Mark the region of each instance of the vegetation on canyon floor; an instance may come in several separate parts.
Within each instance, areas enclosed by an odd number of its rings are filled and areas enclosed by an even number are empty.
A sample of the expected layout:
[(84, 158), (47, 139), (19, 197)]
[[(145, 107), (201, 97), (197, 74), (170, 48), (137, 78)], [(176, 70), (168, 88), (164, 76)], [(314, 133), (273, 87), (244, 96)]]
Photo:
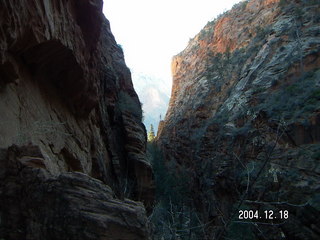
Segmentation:
[(156, 203), (152, 213), (149, 218), (153, 226), (154, 239), (176, 239), (179, 237), (182, 239), (202, 239), (203, 237), (204, 226), (195, 207), (192, 207), (190, 181), (188, 174), (182, 166), (179, 166), (174, 162), (165, 163), (161, 150), (157, 146), (154, 142), (148, 142), (148, 150), (149, 158), (153, 167), (156, 187)]

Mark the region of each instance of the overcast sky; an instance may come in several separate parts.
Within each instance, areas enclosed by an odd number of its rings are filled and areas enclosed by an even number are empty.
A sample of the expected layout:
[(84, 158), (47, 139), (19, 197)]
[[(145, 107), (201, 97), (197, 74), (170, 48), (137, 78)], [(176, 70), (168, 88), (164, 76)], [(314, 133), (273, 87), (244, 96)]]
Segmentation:
[(172, 57), (183, 50), (186, 46), (190, 38), (194, 37), (204, 26), (207, 22), (213, 19), (219, 14), (230, 8), (240, 0), (146, 0), (104, 0), (104, 13), (111, 23), (111, 29), (118, 43), (122, 45), (125, 55), (125, 59), (128, 66), (132, 71), (142, 73), (164, 79), (171, 85), (171, 70), (170, 66)]

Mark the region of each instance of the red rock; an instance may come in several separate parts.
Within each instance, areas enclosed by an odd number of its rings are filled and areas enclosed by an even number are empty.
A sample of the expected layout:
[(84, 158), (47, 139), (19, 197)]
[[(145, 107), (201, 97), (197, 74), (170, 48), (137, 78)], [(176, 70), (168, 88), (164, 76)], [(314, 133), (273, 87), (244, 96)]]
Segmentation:
[[(276, 228), (259, 225), (260, 231), (271, 239), (280, 239), (283, 234), (288, 239), (317, 239), (320, 227), (316, 220), (320, 215), (319, 208), (313, 203), (317, 197), (319, 177), (314, 177), (318, 171), (319, 131), (318, 127), (319, 103), (319, 44), (319, 19), (315, 17), (320, 10), (318, 3), (303, 1), (272, 1), (252, 0), (241, 3), (214, 21), (206, 25), (203, 30), (192, 39), (184, 50), (173, 58), (172, 64), (173, 86), (168, 110), (165, 119), (159, 125), (157, 143), (164, 153), (165, 160), (177, 163), (178, 167), (185, 168), (189, 174), (191, 198), (183, 200), (193, 202), (189, 205), (201, 214), (202, 223), (206, 226), (203, 239), (223, 239), (227, 230), (230, 238), (238, 238), (231, 233), (242, 228), (239, 224), (231, 230), (225, 229), (238, 217), (238, 204), (243, 200), (242, 208), (262, 208), (266, 206), (262, 204), (251, 204), (246, 201), (271, 202), (273, 201), (306, 205), (300, 208), (296, 207), (290, 208), (293, 220), (284, 227)], [(298, 218), (303, 211), (308, 211), (308, 220), (304, 221)], [(276, 209), (280, 205), (271, 204)], [(303, 229), (297, 233), (294, 229)], [(259, 238), (258, 233), (252, 238)], [(250, 233), (256, 231), (251, 228)]]

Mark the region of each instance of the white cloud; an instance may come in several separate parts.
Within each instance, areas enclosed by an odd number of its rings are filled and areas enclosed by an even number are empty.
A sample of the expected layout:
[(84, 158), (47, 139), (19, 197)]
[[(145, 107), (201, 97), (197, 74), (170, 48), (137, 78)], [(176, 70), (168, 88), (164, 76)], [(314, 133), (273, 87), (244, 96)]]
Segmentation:
[(143, 105), (145, 116), (144, 122), (148, 129), (151, 123), (157, 128), (160, 113), (164, 117), (168, 105), (169, 97), (171, 94), (171, 61), (172, 57), (182, 51), (187, 45), (189, 39), (194, 37), (204, 26), (208, 21), (212, 20), (219, 14), (231, 8), (233, 4), (240, 2), (238, 0), (147, 0), (106, 0), (104, 6), (104, 13), (109, 20), (111, 25), (111, 29), (118, 43), (122, 45), (124, 51), (126, 63), (132, 71), (132, 77), (135, 88)]
[(226, 10), (231, 8), (233, 4), (239, 2), (239, 0), (226, 0), (222, 1), (214, 0), (148, 0), (106, 0), (104, 4), (104, 12), (111, 24), (112, 31), (116, 38), (117, 42), (123, 46), (127, 65), (135, 71), (142, 72), (164, 79), (171, 85), (171, 70), (170, 66), (172, 57), (181, 51), (185, 48), (190, 38), (197, 34), (205, 24), (219, 14)]

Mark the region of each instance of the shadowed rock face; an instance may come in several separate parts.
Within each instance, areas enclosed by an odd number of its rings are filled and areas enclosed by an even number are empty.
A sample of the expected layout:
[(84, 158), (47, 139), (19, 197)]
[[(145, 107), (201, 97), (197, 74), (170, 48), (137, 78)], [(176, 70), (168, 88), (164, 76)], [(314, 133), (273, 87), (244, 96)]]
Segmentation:
[[(139, 100), (133, 88), (130, 71), (125, 64), (122, 50), (118, 46), (110, 30), (109, 22), (102, 14), (102, 0), (61, 1), (25, 0), (13, 1), (0, 1), (0, 113), (1, 182), (0, 197), (0, 238), (13, 239), (148, 239), (148, 233), (144, 206), (149, 210), (153, 204), (153, 176), (151, 166), (146, 160), (146, 132), (141, 120), (142, 114)], [(142, 201), (145, 205), (131, 201), (126, 198)]]
[(126, 199), (120, 200), (116, 198), (111, 188), (102, 182), (83, 173), (77, 172), (69, 172), (54, 176), (46, 170), (41, 157), (29, 157), (23, 156), (28, 151), (35, 153), (35, 147), (21, 148), (14, 146), (5, 151), (1, 151), (1, 164), (5, 167), (0, 176), (1, 180), (2, 197), (0, 201), (3, 208), (1, 212), (1, 228), (7, 239), (122, 239), (126, 240), (137, 239), (148, 239), (146, 211), (143, 204)]
[[(192, 191), (192, 204), (202, 216), (203, 221), (208, 239), (222, 239), (227, 234), (230, 239), (237, 239), (235, 235), (243, 225), (248, 226), (246, 236), (255, 239), (319, 239), (320, 227), (316, 218), (320, 217), (319, 198), (319, 112), (320, 108), (319, 97), (320, 58), (319, 17), (320, 1), (273, 1), (251, 0), (239, 4), (216, 20), (207, 24), (201, 32), (192, 39), (186, 49), (174, 57), (172, 64), (173, 84), (169, 107), (165, 120), (160, 123), (157, 142), (163, 150), (166, 160), (178, 163), (190, 177), (190, 187)], [(288, 209), (290, 213), (289, 221), (274, 228), (269, 224), (252, 225), (235, 223), (239, 209), (250, 209), (262, 211), (266, 209)]]

